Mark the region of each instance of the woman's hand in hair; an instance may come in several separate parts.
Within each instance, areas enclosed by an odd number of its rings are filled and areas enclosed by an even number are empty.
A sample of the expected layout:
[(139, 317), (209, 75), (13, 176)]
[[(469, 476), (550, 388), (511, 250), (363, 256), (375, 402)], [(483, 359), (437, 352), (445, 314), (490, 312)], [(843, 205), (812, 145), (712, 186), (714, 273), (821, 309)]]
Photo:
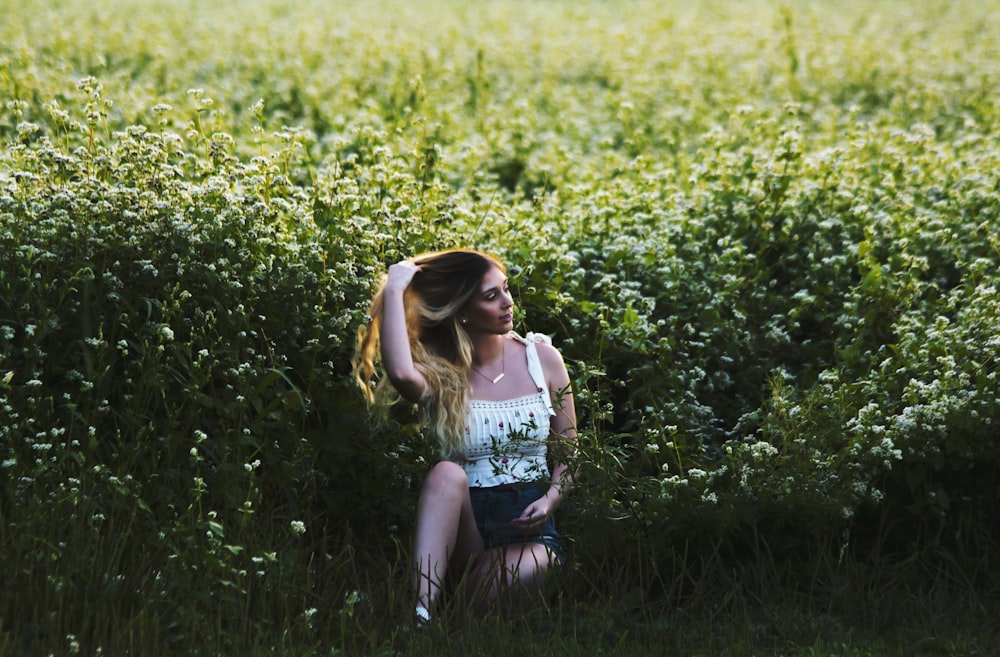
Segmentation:
[(402, 292), (409, 286), (416, 274), (420, 272), (420, 267), (410, 260), (405, 260), (394, 264), (389, 267), (385, 288)]

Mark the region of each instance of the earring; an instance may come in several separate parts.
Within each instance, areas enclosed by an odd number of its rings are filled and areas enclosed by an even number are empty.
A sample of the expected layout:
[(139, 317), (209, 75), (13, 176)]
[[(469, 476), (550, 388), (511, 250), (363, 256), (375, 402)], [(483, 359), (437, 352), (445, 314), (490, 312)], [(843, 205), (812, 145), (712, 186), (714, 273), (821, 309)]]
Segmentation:
[(461, 322), (463, 325), (467, 323), (467, 319), (462, 317)]

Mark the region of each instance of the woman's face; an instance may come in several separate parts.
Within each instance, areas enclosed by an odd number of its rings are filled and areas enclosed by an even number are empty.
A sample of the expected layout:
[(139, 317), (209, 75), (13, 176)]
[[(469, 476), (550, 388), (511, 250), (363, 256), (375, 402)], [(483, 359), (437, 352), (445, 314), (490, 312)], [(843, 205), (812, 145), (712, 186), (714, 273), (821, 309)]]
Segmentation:
[(493, 267), (483, 277), (479, 290), (467, 303), (462, 311), (461, 318), (465, 320), (463, 326), (469, 332), (477, 332), (497, 334), (504, 334), (513, 329), (513, 300), (510, 294), (506, 275), (498, 267)]

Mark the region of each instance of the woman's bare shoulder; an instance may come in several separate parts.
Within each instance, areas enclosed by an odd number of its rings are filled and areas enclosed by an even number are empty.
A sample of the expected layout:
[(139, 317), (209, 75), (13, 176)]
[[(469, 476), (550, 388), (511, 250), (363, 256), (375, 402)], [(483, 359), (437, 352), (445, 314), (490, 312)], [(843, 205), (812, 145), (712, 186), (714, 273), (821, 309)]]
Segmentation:
[(549, 341), (536, 343), (536, 348), (541, 366), (545, 373), (549, 383), (557, 388), (561, 388), (567, 385), (569, 379), (567, 369), (561, 352)]

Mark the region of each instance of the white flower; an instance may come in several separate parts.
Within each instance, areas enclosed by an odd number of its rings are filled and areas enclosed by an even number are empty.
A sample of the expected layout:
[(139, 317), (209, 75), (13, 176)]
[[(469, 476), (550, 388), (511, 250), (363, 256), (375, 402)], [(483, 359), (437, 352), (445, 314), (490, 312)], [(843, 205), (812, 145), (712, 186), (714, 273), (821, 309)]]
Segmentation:
[(776, 456), (778, 454), (778, 450), (772, 444), (762, 441), (758, 441), (750, 446), (750, 450), (753, 457), (758, 459)]
[(174, 333), (168, 325), (165, 324), (160, 326), (159, 333), (163, 340), (168, 342), (174, 340)]
[(293, 534), (300, 536), (306, 532), (306, 528), (305, 524), (301, 521), (292, 521), (290, 524), (290, 528)]

